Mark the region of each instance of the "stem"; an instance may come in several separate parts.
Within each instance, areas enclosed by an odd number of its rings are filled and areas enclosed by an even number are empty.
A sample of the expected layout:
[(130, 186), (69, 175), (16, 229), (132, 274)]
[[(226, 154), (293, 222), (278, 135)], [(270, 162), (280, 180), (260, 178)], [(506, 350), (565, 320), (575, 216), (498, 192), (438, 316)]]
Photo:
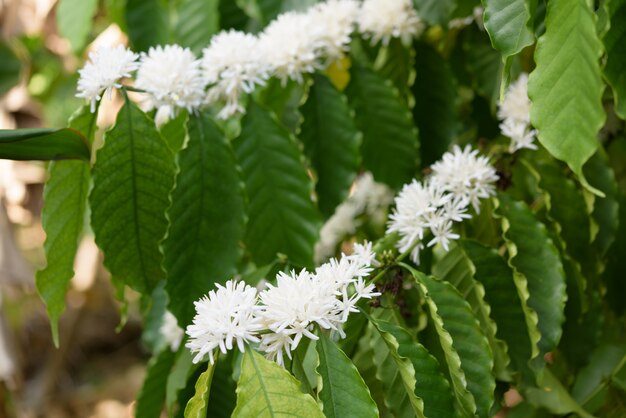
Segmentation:
[(381, 271), (372, 279), (371, 283), (376, 283), (390, 268), (395, 266), (410, 254), (411, 252), (419, 242), (415, 242), (413, 245), (404, 252), (397, 256), (395, 260)]
[(121, 90), (124, 91), (125, 96), (127, 91), (128, 91), (140, 93), (147, 93), (147, 91), (131, 86), (123, 85), (121, 89)]

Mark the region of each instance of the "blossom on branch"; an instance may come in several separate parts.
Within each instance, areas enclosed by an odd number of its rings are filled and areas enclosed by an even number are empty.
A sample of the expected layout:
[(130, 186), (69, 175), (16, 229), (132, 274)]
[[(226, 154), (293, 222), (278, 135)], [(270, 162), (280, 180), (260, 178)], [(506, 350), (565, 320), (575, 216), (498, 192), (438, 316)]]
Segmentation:
[(417, 14), (412, 5), (411, 0), (365, 0), (362, 5), (358, 18), (358, 26), (361, 33), (366, 37), (371, 38), (371, 42), (374, 44), (382, 41), (383, 45), (387, 45), (392, 38), (399, 38), (404, 42), (409, 42), (410, 39), (420, 34), (424, 29), (424, 25), (421, 19)]

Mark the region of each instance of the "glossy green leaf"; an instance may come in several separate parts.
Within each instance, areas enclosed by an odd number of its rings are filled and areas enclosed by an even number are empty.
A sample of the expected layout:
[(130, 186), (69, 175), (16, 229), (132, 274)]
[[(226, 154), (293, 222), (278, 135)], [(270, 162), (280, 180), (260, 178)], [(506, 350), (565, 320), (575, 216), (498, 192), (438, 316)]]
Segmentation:
[(56, 10), (56, 21), (60, 34), (69, 41), (72, 51), (77, 52), (81, 51), (85, 45), (92, 28), (92, 21), (97, 10), (98, 4), (98, 0), (60, 0)]
[(490, 36), (493, 47), (501, 53), (504, 58), (518, 53), (524, 48), (534, 43), (534, 35), (532, 25), (532, 18), (529, 5), (528, 0), (482, 0), (485, 8), (484, 17), (484, 24), (486, 29)]
[(615, 111), (622, 119), (626, 119), (626, 13), (626, 0), (612, 0), (606, 2), (610, 23), (610, 27), (603, 38), (604, 46), (606, 50), (607, 57), (604, 69), (604, 75), (611, 86), (612, 87), (615, 101)]
[(104, 253), (104, 263), (111, 273), (129, 286), (140, 292), (149, 292), (165, 277), (159, 245), (165, 235), (168, 225), (166, 211), (170, 205), (169, 194), (174, 184), (175, 168), (173, 155), (151, 120), (134, 104), (127, 102), (119, 112), (115, 127), (105, 134), (104, 146), (98, 151), (93, 172), (94, 185), (89, 198), (91, 210), (91, 223), (97, 244)]
[(168, 13), (166, 2), (162, 0), (126, 0), (125, 15), (128, 36), (135, 51), (148, 51), (149, 47), (154, 46), (167, 44), (169, 36)]
[(81, 132), (71, 128), (56, 129), (52, 128), (25, 128), (27, 129), (4, 130), (0, 130), (0, 158), (4, 159), (23, 160), (50, 160), (81, 159), (86, 161), (90, 160), (91, 153), (89, 143)]
[(208, 46), (212, 36), (220, 30), (219, 0), (181, 0), (176, 3), (177, 20), (174, 29), (175, 34), (178, 44), (184, 47), (188, 47), (197, 55), (201, 55), (202, 49)]
[(371, 397), (368, 389), (353, 363), (326, 334), (322, 333), (316, 346), (319, 357), (319, 365), (317, 369), (319, 374), (318, 385), (318, 395), (322, 403), (324, 415), (328, 418), (353, 417), (357, 418), (378, 417), (378, 410), (375, 403)]
[(603, 148), (599, 148), (597, 152), (588, 161), (584, 167), (584, 173), (591, 185), (604, 193), (604, 198), (596, 196), (593, 205), (593, 210), (591, 215), (598, 228), (597, 233), (593, 240), (593, 245), (601, 256), (605, 255), (608, 250), (615, 239), (617, 230), (619, 223), (619, 193), (615, 174), (609, 163), (608, 157), (606, 152)]
[(223, 283), (236, 273), (236, 265), (240, 255), (239, 243), (244, 233), (245, 212), (243, 190), (234, 153), (229, 142), (210, 116), (205, 113), (189, 116), (187, 145), (179, 154), (178, 160), (179, 172), (176, 179), (176, 186), (172, 193), (172, 205), (168, 213), (172, 225), (163, 244), (164, 266), (168, 273), (166, 288), (169, 298), (168, 308), (177, 318), (181, 327), (190, 324), (195, 314), (194, 302), (214, 288), (214, 283)]
[(413, 0), (413, 3), (418, 12), (418, 15), (432, 25), (436, 24), (446, 26), (452, 14), (456, 7), (456, 0)]
[[(49, 177), (44, 188), (44, 206), (42, 210), (42, 225), (46, 235), (44, 246), (47, 263), (45, 268), (37, 272), (36, 283), (38, 291), (46, 305), (55, 345), (59, 346), (58, 320), (65, 307), (65, 295), (74, 274), (74, 261), (85, 222), (85, 217), (90, 180), (90, 167), (85, 161), (55, 161), (49, 165)], [(96, 127), (96, 115), (89, 112), (88, 105), (78, 110), (69, 122), (71, 127), (83, 133), (88, 140), (92, 140)]]
[(304, 119), (299, 136), (304, 145), (305, 153), (310, 160), (317, 174), (316, 192), (318, 196), (319, 207), (324, 217), (330, 217), (338, 205), (345, 200), (356, 177), (359, 165), (359, 147), (361, 135), (355, 125), (352, 111), (349, 107), (345, 96), (337, 90), (327, 78), (321, 75), (315, 75), (313, 84), (309, 92), (308, 99), (301, 109)]
[(399, 188), (413, 178), (417, 170), (418, 164), (418, 147), (417, 130), (414, 125), (408, 108), (391, 82), (382, 78), (370, 69), (354, 63), (351, 69), (351, 79), (347, 89), (347, 94), (355, 113), (357, 125), (363, 133), (363, 141), (361, 149), (364, 167), (373, 173), (376, 180), (387, 184), (394, 188)]
[(264, 357), (247, 346), (241, 366), (241, 373), (237, 387), (237, 405), (232, 415), (233, 418), (245, 418), (254, 416), (259, 418), (288, 416), (306, 418), (323, 418), (324, 416), (313, 398), (309, 395), (301, 392), (298, 381), (280, 366)]
[(495, 378), (493, 371), (493, 355), (487, 339), (469, 305), (462, 296), (451, 284), (427, 276), (413, 269), (410, 269), (424, 296), (430, 312), (430, 317), (437, 331), (448, 365), (454, 393), (464, 415), (487, 417), (494, 400)]
[(160, 129), (161, 136), (165, 139), (173, 153), (176, 154), (181, 150), (185, 142), (187, 135), (187, 124), (189, 117), (186, 111), (182, 110), (175, 118), (171, 119), (161, 126)]
[(421, 160), (425, 166), (434, 163), (445, 153), (455, 138), (458, 126), (456, 100), (456, 83), (449, 64), (431, 45), (421, 42), (415, 42), (416, 60), (416, 72), (415, 81), (412, 88), (412, 93), (415, 99), (415, 105), (413, 109), (413, 116), (420, 133), (420, 137), (425, 139), (420, 143)]
[(463, 296), (467, 300), (487, 337), (494, 356), (494, 367), (499, 380), (511, 380), (507, 375), (506, 368), (510, 361), (507, 351), (507, 345), (496, 334), (497, 327), (492, 315), (490, 305), (486, 302), (485, 289), (481, 282), (475, 280), (476, 269), (461, 245), (454, 245), (444, 256), (433, 265), (432, 272), (435, 276), (452, 284)]
[[(487, 247), (477, 242), (468, 240), (460, 240), (459, 245), (470, 259), (475, 269), (474, 277), (485, 287), (485, 299), (491, 308), (492, 318), (496, 321), (497, 327), (496, 336), (502, 339), (507, 343), (508, 353), (515, 370), (521, 374), (524, 382), (528, 384), (534, 384), (535, 377), (528, 364), (534, 353), (539, 351), (537, 346), (540, 336), (536, 324), (526, 317), (522, 301), (527, 299), (527, 294), (517, 295), (521, 290), (516, 286), (515, 277), (513, 271), (495, 249)], [(528, 322), (532, 322), (532, 326), (528, 326)]]
[(166, 395), (166, 385), (167, 379), (176, 357), (176, 353), (166, 348), (158, 354), (152, 357), (147, 366), (146, 377), (144, 378), (143, 385), (138, 395), (135, 413), (135, 418), (160, 418)]
[(515, 201), (506, 194), (499, 194), (500, 206), (497, 211), (502, 217), (502, 227), (509, 257), (509, 264), (520, 274), (527, 279), (528, 307), (537, 313), (537, 325), (541, 335), (539, 345), (541, 357), (556, 347), (562, 335), (562, 325), (564, 321), (564, 310), (566, 298), (565, 278), (563, 268), (558, 251), (549, 236), (546, 227), (538, 221), (525, 203)]
[[(409, 417), (412, 416), (413, 411), (402, 404), (414, 404), (416, 398), (419, 409), (415, 416), (441, 417), (454, 415), (453, 400), (450, 385), (441, 372), (438, 361), (402, 327), (380, 319), (373, 319), (372, 323), (379, 334), (386, 347), (384, 349), (374, 338), (372, 342), (374, 349), (374, 361), (378, 368), (378, 375), (381, 379), (385, 388), (390, 410), (399, 411)], [(412, 387), (415, 398), (410, 394)]]
[(207, 370), (201, 374), (195, 385), (195, 393), (188, 402), (183, 413), (185, 418), (205, 418), (207, 414), (209, 395), (211, 388), (212, 380), (215, 369), (215, 365), (209, 363), (207, 366)]
[(318, 236), (320, 217), (311, 199), (312, 183), (306, 172), (302, 154), (294, 138), (276, 119), (270, 112), (251, 101), (247, 112), (242, 121), (242, 132), (234, 142), (235, 151), (243, 172), (249, 203), (248, 215), (249, 219), (245, 242), (255, 262), (259, 265), (267, 264), (273, 261), (278, 253), (286, 254), (291, 262), (297, 265), (308, 266), (313, 265), (313, 248)]
[(2, 95), (16, 85), (17, 85), (20, 79), (20, 75), (22, 68), (22, 63), (11, 48), (0, 39), (0, 61), (2, 64), (0, 67), (0, 96)]
[(551, 0), (548, 4), (546, 20), (546, 32), (538, 41), (535, 58), (538, 67), (530, 74), (528, 92), (533, 104), (531, 111), (531, 121), (533, 126), (538, 129), (538, 141), (556, 158), (566, 162), (585, 187), (597, 194), (602, 193), (589, 185), (583, 174), (582, 168), (584, 163), (595, 153), (598, 146), (597, 134), (604, 122), (605, 117), (601, 99), (604, 88), (601, 77), (599, 58), (602, 52), (602, 45), (598, 38), (595, 28), (594, 14), (588, 0)]

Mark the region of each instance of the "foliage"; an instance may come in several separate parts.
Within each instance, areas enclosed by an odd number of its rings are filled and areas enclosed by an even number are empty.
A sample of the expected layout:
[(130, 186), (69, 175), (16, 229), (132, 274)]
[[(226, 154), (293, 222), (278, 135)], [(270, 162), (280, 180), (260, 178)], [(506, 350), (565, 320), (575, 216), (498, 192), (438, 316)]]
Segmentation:
[[(454, 145), (471, 145), (488, 157), (498, 174), (497, 192), (454, 229), (460, 241), (425, 249), (419, 264), (396, 249), (397, 235), (388, 233), (366, 203), (335, 244), (337, 256), (355, 241), (373, 240), (378, 259), (371, 276), (381, 296), (359, 306), (345, 326), (346, 339), (319, 326), (313, 330), (317, 339), (299, 347), (284, 368), (260, 355), (254, 343), (208, 364), (194, 365), (184, 344), (177, 353), (157, 344), (137, 406), (137, 417), (158, 416), (164, 406), (169, 416), (219, 416), (376, 417), (489, 417), (506, 410), (502, 394), (513, 389), (524, 398), (510, 416), (624, 415), (626, 344), (623, 262), (626, 216), (624, 129), (626, 3), (622, 0), (605, 0), (597, 10), (591, 1), (484, 0), (484, 22), (465, 16), (478, 2), (463, 0), (416, 0), (412, 3), (427, 27), (422, 35), (372, 44), (355, 32), (344, 58), (305, 76), (302, 83), (273, 79), (243, 99), (244, 113), (221, 121), (216, 104), (180, 114), (157, 128), (157, 112), (140, 110), (122, 87), (123, 103), (113, 127), (104, 132), (103, 146), (95, 152), (90, 146), (100, 132), (88, 105), (78, 109), (66, 128), (0, 131), (0, 158), (54, 160), (50, 165), (43, 214), (48, 265), (36, 275), (38, 290), (47, 307), (55, 340), (75, 256), (87, 214), (105, 265), (116, 281), (141, 293), (147, 302), (166, 304), (183, 330), (193, 322), (197, 300), (235, 276), (255, 286), (263, 279), (274, 285), (276, 273), (315, 267), (316, 247), (325, 234), (321, 220), (338, 217), (360, 173), (370, 170), (375, 180), (397, 193), (406, 184), (431, 172), (430, 166)], [(280, 13), (303, 6), (294, 1), (127, 1), (120, 18), (135, 52), (175, 42), (199, 54), (221, 29), (260, 31)], [(512, 80), (529, 71), (530, 123), (537, 131), (538, 149), (510, 153), (499, 127), (498, 105)], [(56, 12), (59, 29), (79, 54), (95, 35), (90, 22), (101, 19), (97, 2), (62, 0)], [(1, 43), (0, 94), (18, 81), (23, 57)]]

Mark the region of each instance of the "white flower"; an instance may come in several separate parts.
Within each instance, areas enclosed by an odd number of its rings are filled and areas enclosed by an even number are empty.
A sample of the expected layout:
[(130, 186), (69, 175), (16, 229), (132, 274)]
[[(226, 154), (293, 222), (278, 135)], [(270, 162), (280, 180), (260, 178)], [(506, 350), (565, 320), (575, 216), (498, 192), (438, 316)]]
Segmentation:
[(538, 148), (534, 142), (537, 132), (530, 127), (530, 114), (531, 102), (528, 97), (527, 88), (528, 78), (527, 74), (522, 74), (516, 82), (510, 84), (503, 100), (499, 105), (497, 115), (502, 121), (500, 127), (502, 134), (510, 138), (511, 142), (509, 152), (512, 153), (520, 149), (525, 148), (536, 150)]
[(358, 19), (359, 30), (367, 37), (371, 37), (372, 43), (376, 43), (380, 41), (386, 46), (392, 38), (401, 38), (404, 42), (408, 42), (413, 37), (421, 33), (424, 29), (424, 25), (411, 4), (411, 0), (365, 0), (362, 4)]
[(272, 74), (285, 83), (289, 78), (300, 83), (303, 83), (303, 74), (311, 73), (322, 67), (319, 59), (318, 52), (320, 45), (317, 34), (319, 22), (316, 22), (311, 13), (299, 13), (291, 11), (280, 15), (268, 25), (260, 36), (261, 50), (271, 66)]
[(171, 312), (167, 311), (163, 317), (162, 322), (159, 331), (165, 341), (172, 351), (177, 351), (184, 335), (184, 331), (179, 327), (176, 318)]
[(343, 57), (349, 46), (359, 10), (359, 3), (355, 0), (328, 0), (328, 1), (317, 4), (307, 12), (316, 23), (315, 27), (317, 40), (317, 47), (320, 48), (320, 54), (329, 62), (335, 61)]
[(223, 354), (234, 347), (232, 343), (236, 343), (240, 351), (244, 351), (244, 343), (260, 341), (256, 335), (262, 328), (256, 315), (261, 309), (257, 304), (257, 294), (256, 289), (242, 282), (237, 283), (232, 279), (223, 286), (216, 283), (217, 291), (213, 290), (194, 304), (196, 308), (196, 313), (192, 325), (188, 326), (186, 332), (190, 337), (186, 345), (193, 353), (198, 353), (193, 360), (194, 364), (198, 362), (207, 354), (212, 365), (214, 362), (213, 351), (218, 347)]
[(185, 108), (190, 112), (202, 105), (205, 95), (204, 90), (205, 84), (200, 69), (200, 63), (189, 49), (176, 45), (151, 47), (147, 53), (142, 53), (140, 66), (137, 72), (136, 87), (145, 91), (148, 95), (144, 100), (146, 110), (158, 109), (155, 119), (159, 125), (174, 117), (176, 108)]
[(226, 104), (218, 116), (224, 119), (244, 111), (243, 107), (239, 101), (242, 93), (251, 93), (257, 85), (264, 85), (266, 80), (269, 76), (270, 67), (262, 49), (258, 38), (254, 35), (232, 30), (218, 33), (212, 38), (209, 46), (203, 50), (202, 67), (206, 82), (210, 85), (208, 102), (225, 101)]
[(139, 64), (137, 61), (138, 55), (127, 49), (122, 44), (114, 48), (100, 48), (94, 51), (89, 54), (89, 60), (82, 69), (78, 70), (80, 76), (78, 81), (76, 97), (87, 99), (90, 103), (91, 112), (94, 112), (96, 103), (106, 93), (110, 99), (113, 88), (121, 88), (120, 79), (131, 76), (131, 73), (137, 69)]
[(474, 208), (478, 213), (480, 208), (480, 199), (487, 198), (495, 193), (495, 183), (498, 179), (495, 169), (489, 163), (488, 159), (483, 156), (478, 156), (478, 151), (472, 149), (468, 144), (463, 151), (460, 147), (455, 145), (452, 152), (446, 152), (443, 156), (441, 160), (432, 165), (432, 174), (430, 178), (431, 182), (459, 199), (466, 199)]

